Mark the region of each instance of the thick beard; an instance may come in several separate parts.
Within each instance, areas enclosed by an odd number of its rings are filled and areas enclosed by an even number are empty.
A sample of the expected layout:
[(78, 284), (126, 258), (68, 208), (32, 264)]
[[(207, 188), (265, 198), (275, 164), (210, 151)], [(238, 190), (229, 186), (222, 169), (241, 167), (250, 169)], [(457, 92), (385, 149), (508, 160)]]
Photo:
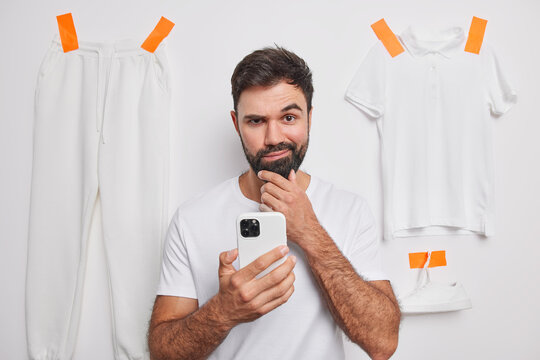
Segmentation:
[[(240, 137), (243, 149), (247, 160), (255, 174), (262, 170), (267, 170), (278, 174), (287, 179), (292, 168), (296, 174), (305, 156), (309, 142), (309, 133), (308, 138), (304, 144), (297, 146), (293, 143), (285, 143), (283, 142), (260, 150), (254, 155), (249, 152), (246, 148), (241, 137)], [(286, 157), (271, 161), (264, 161), (263, 156), (273, 152), (282, 151), (285, 150), (291, 150), (291, 154)]]

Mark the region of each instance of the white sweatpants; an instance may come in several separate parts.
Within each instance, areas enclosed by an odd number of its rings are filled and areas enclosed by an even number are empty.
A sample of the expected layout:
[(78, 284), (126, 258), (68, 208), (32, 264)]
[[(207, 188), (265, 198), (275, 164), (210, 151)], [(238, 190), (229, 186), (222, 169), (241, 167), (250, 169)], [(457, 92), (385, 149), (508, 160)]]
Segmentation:
[(169, 69), (163, 41), (154, 53), (141, 49), (139, 43), (128, 41), (109, 43), (79, 42), (79, 49), (64, 54), (57, 34), (40, 67), (35, 96), (34, 145), (29, 226), (26, 302), (27, 337), (30, 359), (70, 359), (74, 350), (80, 314), (86, 262), (87, 245), (93, 209), (99, 192), (101, 198), (103, 233), (110, 288), (115, 359), (148, 359), (146, 333), (159, 278), (163, 242), (168, 222), (169, 112), (170, 106)]

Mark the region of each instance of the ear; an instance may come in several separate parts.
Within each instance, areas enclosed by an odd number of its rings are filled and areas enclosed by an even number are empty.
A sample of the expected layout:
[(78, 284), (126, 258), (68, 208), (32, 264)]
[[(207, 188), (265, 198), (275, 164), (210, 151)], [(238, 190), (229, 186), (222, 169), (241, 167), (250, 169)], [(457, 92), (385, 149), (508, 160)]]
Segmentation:
[(308, 132), (310, 132), (311, 125), (312, 121), (311, 122), (312, 118), (312, 114), (313, 108), (312, 106), (311, 108), (308, 115)]
[(231, 110), (230, 113), (231, 117), (237, 133), (240, 135), (238, 124), (238, 120), (236, 116), (236, 114), (234, 110)]

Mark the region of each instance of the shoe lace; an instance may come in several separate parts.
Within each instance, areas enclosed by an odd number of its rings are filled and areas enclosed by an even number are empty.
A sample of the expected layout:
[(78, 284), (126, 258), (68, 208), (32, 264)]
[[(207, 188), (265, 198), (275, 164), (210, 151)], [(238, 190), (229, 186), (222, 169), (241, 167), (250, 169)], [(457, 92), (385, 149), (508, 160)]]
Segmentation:
[(428, 255), (426, 262), (424, 264), (418, 279), (416, 288), (411, 291), (406, 295), (405, 294), (404, 298), (411, 296), (415, 294), (419, 291), (424, 288), (431, 282), (430, 277), (430, 272), (428, 267), (431, 259), (431, 251), (427, 251)]
[(425, 274), (422, 278), (421, 276), (421, 281), (419, 281), (419, 285), (421, 285), (417, 287), (417, 290), (421, 289), (425, 287), (430, 283), (431, 283), (429, 265), (431, 258), (432, 252), (428, 250), (427, 255), (427, 259), (422, 269), (422, 273)]

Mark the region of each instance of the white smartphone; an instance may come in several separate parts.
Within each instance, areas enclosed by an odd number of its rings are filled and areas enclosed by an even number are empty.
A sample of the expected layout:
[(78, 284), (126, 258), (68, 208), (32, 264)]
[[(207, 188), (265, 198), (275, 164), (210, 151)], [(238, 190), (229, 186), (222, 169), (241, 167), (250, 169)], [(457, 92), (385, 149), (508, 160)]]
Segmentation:
[[(251, 213), (245, 213), (238, 216), (236, 221), (238, 253), (239, 253), (239, 265), (241, 269), (260, 256), (281, 245), (287, 245), (286, 228), (286, 221), (284, 215), (278, 212), (255, 212)], [(259, 278), (265, 275), (284, 262), (286, 258), (285, 256), (271, 265), (256, 277)]]

